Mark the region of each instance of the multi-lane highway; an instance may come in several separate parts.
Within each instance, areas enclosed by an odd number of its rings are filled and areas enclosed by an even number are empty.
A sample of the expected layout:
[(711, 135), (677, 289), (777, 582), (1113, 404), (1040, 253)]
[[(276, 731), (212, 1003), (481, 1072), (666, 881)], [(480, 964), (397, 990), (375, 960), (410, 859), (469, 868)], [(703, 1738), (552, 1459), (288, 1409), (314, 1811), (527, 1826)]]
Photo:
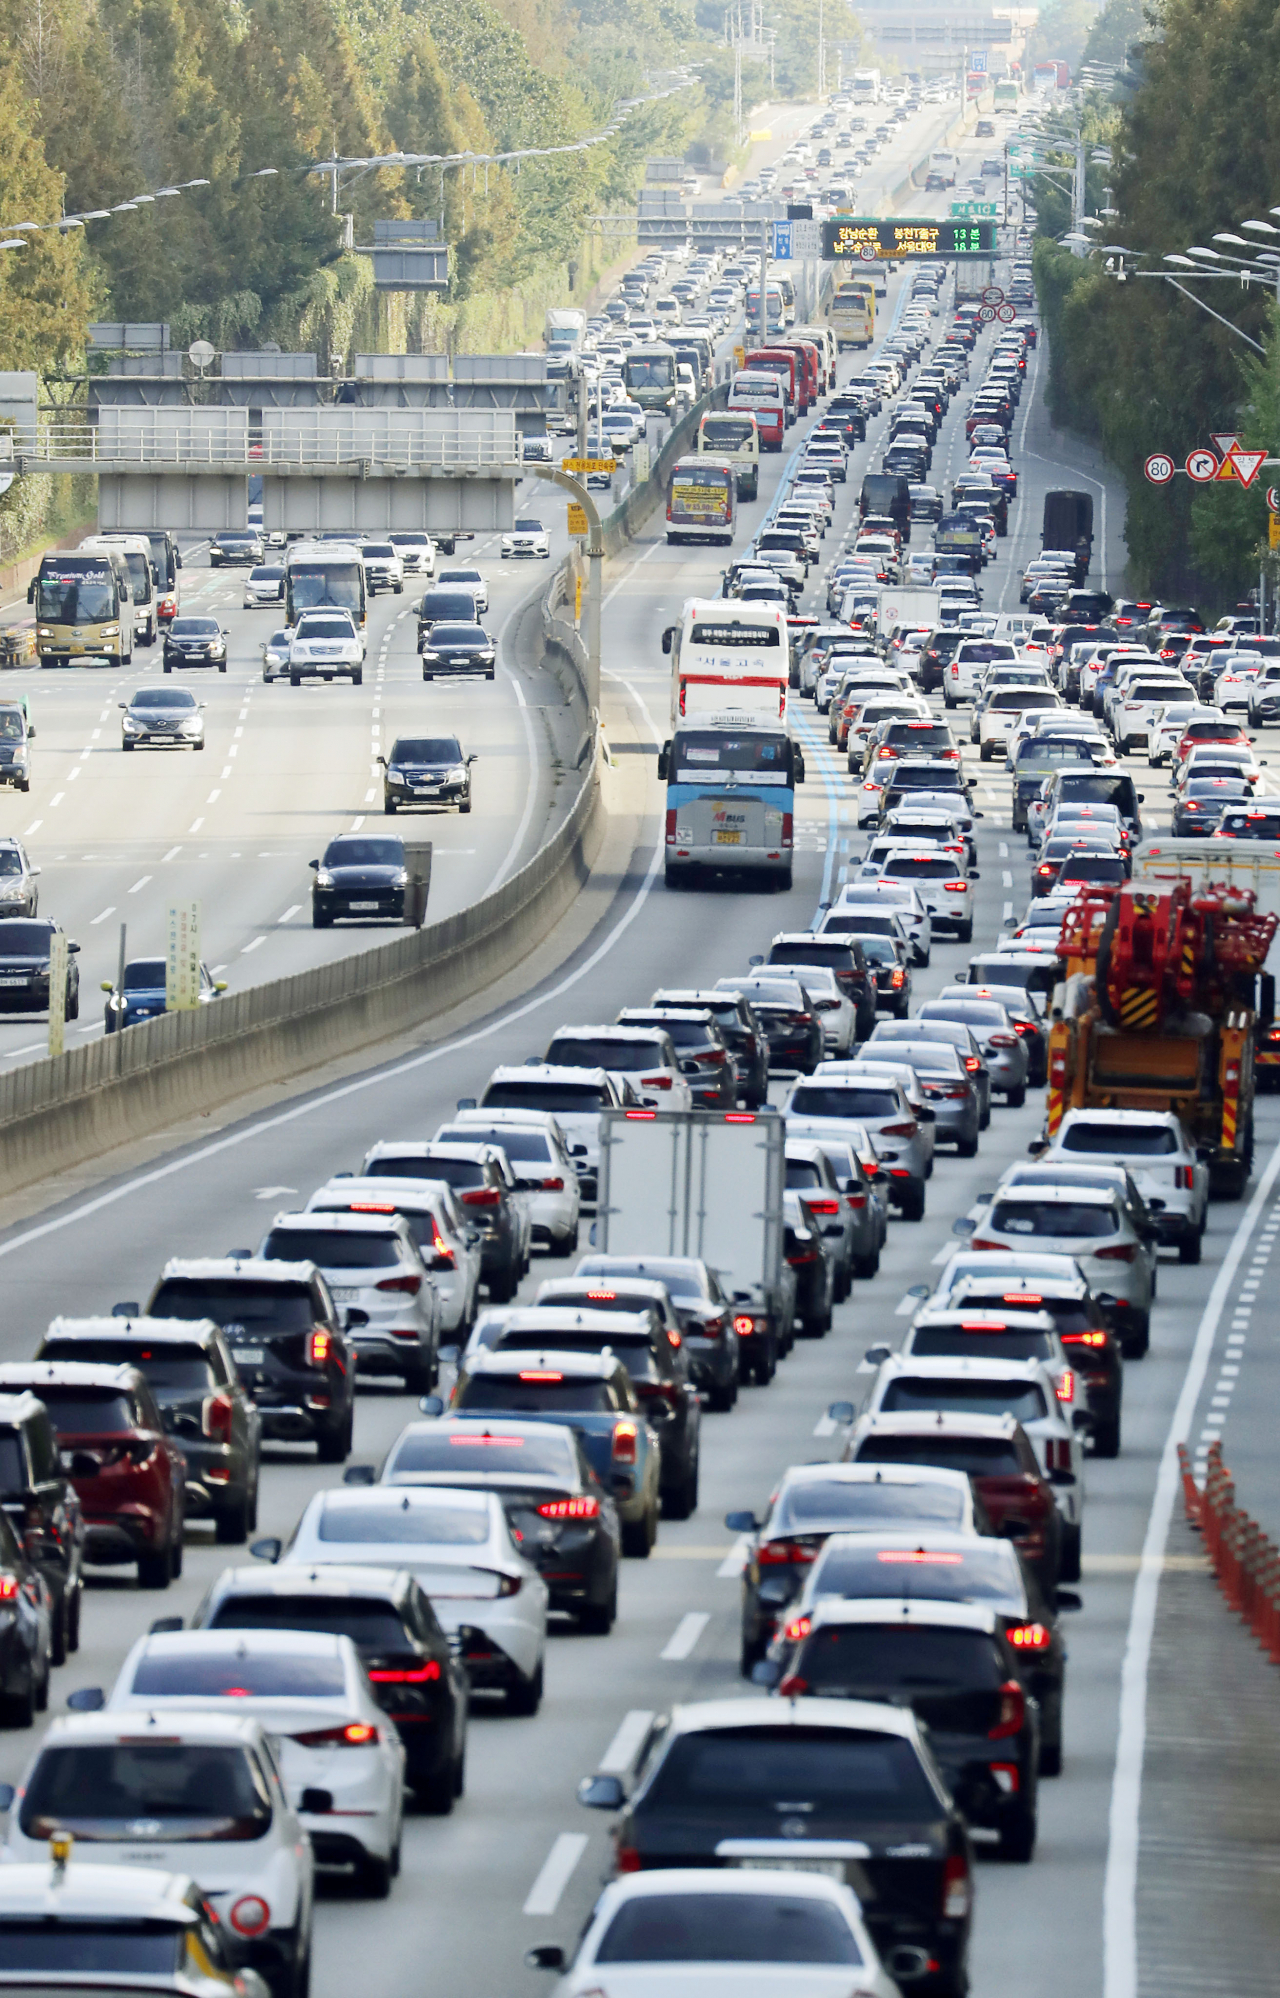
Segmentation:
[[(327, 1998), (369, 1981), (398, 1998), (430, 1984), (478, 1998), (529, 1998), (547, 1986), (521, 1959), (534, 1940), (573, 1940), (609, 1862), (605, 1826), (574, 1803), (577, 1777), (624, 1753), (643, 1717), (686, 1699), (738, 1693), (738, 1549), (722, 1523), (726, 1509), (762, 1506), (784, 1466), (833, 1453), (827, 1402), (851, 1392), (864, 1347), (901, 1337), (907, 1291), (947, 1257), (952, 1222), (1022, 1154), (1041, 1123), (1041, 1095), (1015, 1111), (998, 1106), (974, 1164), (940, 1156), (921, 1224), (894, 1221), (878, 1277), (857, 1284), (825, 1341), (801, 1343), (768, 1388), (745, 1391), (734, 1413), (705, 1419), (700, 1508), (688, 1522), (664, 1524), (653, 1559), (625, 1565), (617, 1627), (607, 1639), (558, 1633), (550, 1651), (545, 1705), (535, 1718), (473, 1717), (466, 1796), (450, 1820), (410, 1819), (402, 1874), (386, 1903), (327, 1892), (318, 1913), (314, 1990)], [(54, 1313), (88, 1313), (145, 1294), (165, 1259), (257, 1240), (275, 1210), (296, 1204), (378, 1138), (425, 1137), (500, 1064), (539, 1054), (562, 1022), (606, 1020), (663, 984), (707, 983), (744, 968), (776, 931), (807, 928), (860, 848), (848, 774), (809, 707), (798, 706), (810, 777), (799, 797), (795, 885), (788, 895), (664, 891), (661, 880), (663, 800), (651, 756), (626, 754), (609, 780), (637, 829), (616, 881), (600, 889), (600, 920), (544, 978), (455, 1037), (294, 1099), (71, 1201), (57, 1198), (0, 1237), (6, 1310), (0, 1357), (25, 1357)], [(86, 977), (112, 962), (111, 926), (125, 914), (141, 948), (179, 880), (205, 900), (209, 959), (233, 968), (262, 937), (255, 977), (332, 945), (305, 932), (306, 861), (319, 839), (369, 813), (371, 743), (420, 713), (406, 600), (382, 600), (371, 622), (371, 656), (390, 630), (385, 677), (354, 692), (254, 685), (249, 615), (230, 610), (234, 659), (224, 687), (209, 686), (210, 749), (201, 762), (118, 761), (109, 683), (37, 687), (40, 773), (29, 799), (5, 801), (3, 826), (26, 832), (45, 865), (44, 905), (86, 940)], [(1230, 1380), (1248, 1379), (1247, 1326), (1228, 1330), (1238, 1271), (1264, 1209), (1251, 1202), (1213, 1206), (1200, 1267), (1163, 1262), (1149, 1358), (1127, 1370), (1122, 1456), (1089, 1464), (1082, 1609), (1070, 1618), (1064, 1774), (1041, 1790), (1040, 1846), (1030, 1867), (979, 1867), (973, 1991), (1090, 1998), (1102, 1991), (1104, 1898), (1114, 1998), (1135, 1991), (1114, 1969), (1133, 1935), (1142, 1965), (1155, 1945), (1150, 1912), (1138, 1919), (1141, 1748), (1151, 1579), (1163, 1553), (1166, 1445), (1179, 1410), (1232, 1338)], [(667, 548), (656, 520), (608, 573), (605, 617), (606, 723), (616, 748), (653, 748), (665, 734), (668, 683), (656, 637), (685, 596), (715, 592), (722, 560), (711, 551)], [(524, 725), (538, 680), (460, 695), (439, 689), (439, 709), (482, 754), (476, 814), (435, 826), (439, 907), (475, 896), (514, 856), (533, 781)], [(1013, 440), (1022, 491), (983, 588), (985, 607), (1015, 608), (1022, 562), (1038, 550), (1042, 491), (1101, 476), (1052, 430), (1043, 407), (1044, 348), (1032, 360)], [(1028, 897), (1027, 848), (1009, 829), (1008, 777), (965, 747), (981, 819), (974, 947), (991, 940)], [(107, 1683), (160, 1605), (111, 1574), (88, 1593), (82, 1650), (55, 1678), (55, 1709), (74, 1686)], [(262, 1484), (261, 1531), (287, 1534), (310, 1494), (333, 1481), (306, 1450), (269, 1449)], [(404, 1395), (366, 1385), (357, 1412), (356, 1458), (378, 1459), (411, 1411)], [(228, 1557), (192, 1527), (184, 1576), (162, 1604), (168, 1614), (191, 1609)], [(1114, 587), (1122, 580), (1121, 505), (1102, 481), (1094, 575)], [(849, 537), (861, 473), (878, 456), (879, 423), (851, 461), (824, 554)], [(914, 986), (919, 1001), (958, 975), (969, 949), (941, 942)], [(964, 461), (962, 398), (948, 416), (933, 461), (939, 487)], [(1280, 1107), (1263, 1098), (1258, 1111), (1258, 1185), (1280, 1135)], [(759, 502), (745, 509), (744, 540), (772, 503), (787, 458), (765, 460)], [(0, 1735), (0, 1777), (18, 1777), (31, 1737)], [(1163, 777), (1150, 772), (1144, 818), (1164, 824)], [(491, 618), (499, 626), (528, 580), (519, 576)], [(539, 1260), (522, 1294), (562, 1266)], [(231, 588), (209, 578), (200, 603), (213, 604)]]

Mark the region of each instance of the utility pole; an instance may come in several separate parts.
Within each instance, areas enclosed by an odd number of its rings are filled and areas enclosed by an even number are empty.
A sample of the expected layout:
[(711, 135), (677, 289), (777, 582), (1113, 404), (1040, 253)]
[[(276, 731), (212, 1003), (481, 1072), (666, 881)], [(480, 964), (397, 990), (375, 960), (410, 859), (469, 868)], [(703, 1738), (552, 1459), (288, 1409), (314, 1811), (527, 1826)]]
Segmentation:
[(742, 57), (742, 40), (740, 32), (734, 43), (734, 104), (733, 108), (735, 143), (740, 147), (743, 137)]
[[(1072, 231), (1076, 236), (1081, 233), (1085, 206), (1086, 190), (1086, 173), (1083, 136), (1081, 127), (1077, 125), (1073, 176), (1072, 203)], [(1074, 248), (1077, 256), (1084, 254), (1084, 245), (1076, 244)]]
[(820, 102), (825, 100), (826, 91), (825, 82), (824, 0), (819, 0), (818, 32), (817, 94)]
[(760, 287), (758, 325), (761, 347), (768, 346), (767, 303), (767, 290), (769, 255), (769, 233), (770, 225), (767, 219), (761, 221), (760, 270)]

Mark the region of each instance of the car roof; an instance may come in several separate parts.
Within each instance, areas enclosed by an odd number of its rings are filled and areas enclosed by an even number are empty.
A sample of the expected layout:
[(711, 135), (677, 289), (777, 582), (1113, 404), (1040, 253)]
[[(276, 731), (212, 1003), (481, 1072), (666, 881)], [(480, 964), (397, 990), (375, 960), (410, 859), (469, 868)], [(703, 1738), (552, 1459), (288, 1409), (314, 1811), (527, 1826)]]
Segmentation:
[(950, 1411), (928, 1411), (919, 1413), (877, 1412), (859, 1417), (855, 1434), (861, 1439), (870, 1434), (906, 1435), (937, 1434), (1011, 1440), (1019, 1433), (1021, 1425), (1012, 1414), (988, 1415)]
[(1084, 1108), (1068, 1110), (1063, 1120), (1063, 1125), (1097, 1123), (1140, 1126), (1158, 1123), (1173, 1127), (1180, 1135), (1184, 1133), (1181, 1121), (1175, 1112), (1152, 1109), (1117, 1109), (1111, 1110)]
[[(196, 1708), (164, 1712), (164, 1736), (198, 1745), (219, 1743), (259, 1748), (267, 1737), (262, 1722), (248, 1713)], [(105, 1710), (97, 1713), (59, 1716), (50, 1724), (40, 1750), (79, 1741), (112, 1743), (138, 1739), (139, 1716), (136, 1711)], [(0, 1867), (0, 1882), (9, 1871)]]
[(868, 1701), (813, 1698), (786, 1702), (774, 1699), (730, 1698), (676, 1706), (671, 1711), (670, 1728), (673, 1735), (737, 1729), (745, 1731), (755, 1728), (775, 1730), (792, 1726), (809, 1730), (825, 1728), (896, 1736), (913, 1741), (919, 1740), (919, 1726), (912, 1712)]
[(975, 1604), (941, 1601), (901, 1600), (891, 1597), (856, 1600), (828, 1596), (818, 1598), (808, 1612), (812, 1630), (837, 1626), (886, 1625), (899, 1627), (945, 1628), (971, 1630), (994, 1636), (1002, 1627), (1001, 1621), (991, 1609)]
[(296, 1596), (313, 1593), (317, 1598), (336, 1597), (344, 1599), (370, 1595), (399, 1602), (415, 1584), (410, 1570), (376, 1566), (320, 1565), (314, 1568), (266, 1566), (259, 1564), (224, 1569), (212, 1585), (210, 1595), (214, 1600), (231, 1594)]
[[(528, 1349), (517, 1351), (479, 1349), (464, 1362), (468, 1375), (485, 1374), (507, 1377), (534, 1370), (567, 1377), (606, 1380), (620, 1368), (621, 1363), (613, 1353), (608, 1351), (597, 1354), (557, 1350), (550, 1342), (546, 1349), (538, 1352)], [(588, 1314), (593, 1317), (609, 1320), (611, 1314)]]
[(229, 1654), (246, 1656), (283, 1654), (306, 1657), (344, 1658), (352, 1639), (341, 1634), (290, 1629), (214, 1629), (199, 1628), (168, 1632), (149, 1632), (143, 1636), (136, 1647), (139, 1659), (143, 1656), (159, 1658), (195, 1655), (220, 1656)]
[(109, 1364), (86, 1362), (28, 1360), (0, 1364), (0, 1395), (26, 1388), (38, 1397), (42, 1387), (60, 1386), (87, 1389), (116, 1389), (122, 1392), (134, 1391), (144, 1379), (137, 1369), (125, 1363)]
[(251, 1257), (172, 1259), (165, 1264), (162, 1273), (162, 1280), (178, 1277), (225, 1280), (236, 1277), (243, 1277), (256, 1283), (271, 1282), (309, 1282), (316, 1271), (315, 1263), (308, 1259), (300, 1259), (294, 1263)]
[(92, 1340), (115, 1337), (143, 1340), (152, 1343), (203, 1344), (219, 1333), (219, 1327), (210, 1319), (192, 1320), (157, 1318), (140, 1313), (137, 1317), (103, 1316), (79, 1319), (56, 1317), (49, 1324), (47, 1337), (71, 1340)]
[(342, 1211), (291, 1211), (278, 1212), (270, 1226), (285, 1232), (306, 1230), (347, 1236), (365, 1234), (384, 1238), (388, 1232), (401, 1240), (405, 1224), (396, 1213), (371, 1214)]
[(505, 1321), (503, 1331), (544, 1331), (550, 1346), (555, 1332), (583, 1331), (605, 1333), (620, 1337), (628, 1334), (649, 1338), (652, 1333), (652, 1321), (648, 1311), (606, 1312), (550, 1300), (546, 1304), (525, 1306), (511, 1311)]
[(971, 1357), (967, 1355), (931, 1357), (895, 1353), (882, 1363), (878, 1371), (881, 1378), (909, 1376), (926, 1380), (944, 1380), (958, 1377), (985, 1380), (1012, 1378), (1043, 1381), (1046, 1363), (1034, 1358), (1021, 1360)]
[[(498, 1081), (531, 1080), (542, 1082), (577, 1083), (595, 1082), (602, 1085), (606, 1083), (610, 1072), (604, 1067), (581, 1068), (548, 1063), (531, 1063), (523, 1065), (501, 1065), (493, 1070), (489, 1080), (491, 1084)], [(606, 1031), (624, 1031), (610, 1028)]]
[[(58, 1920), (111, 1919), (190, 1925), (201, 1919), (193, 1902), (196, 1889), (190, 1876), (160, 1868), (78, 1862), (73, 1859), (65, 1868), (54, 1868), (47, 1860), (7, 1865), (0, 1869), (0, 1916), (17, 1915), (55, 1924)], [(73, 1973), (56, 1981), (77, 1988), (85, 1974)], [(18, 1981), (28, 1985), (44, 1983), (43, 1977), (23, 1974)], [(109, 1976), (91, 1980), (100, 1986), (115, 1982)]]
[(822, 1462), (790, 1466), (784, 1473), (778, 1488), (778, 1496), (797, 1485), (814, 1484), (895, 1484), (911, 1485), (926, 1483), (950, 1485), (962, 1492), (968, 1492), (970, 1485), (969, 1474), (946, 1467), (927, 1465)]

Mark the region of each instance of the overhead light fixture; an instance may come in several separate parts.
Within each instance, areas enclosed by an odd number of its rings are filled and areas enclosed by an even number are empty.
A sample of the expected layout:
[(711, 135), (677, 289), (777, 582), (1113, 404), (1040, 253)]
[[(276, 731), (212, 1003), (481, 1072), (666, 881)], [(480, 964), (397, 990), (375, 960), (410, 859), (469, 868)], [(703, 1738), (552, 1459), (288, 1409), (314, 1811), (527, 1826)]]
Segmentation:
[(1213, 239), (1216, 242), (1225, 242), (1237, 247), (1250, 248), (1254, 247), (1247, 240), (1235, 234), (1228, 232), (1215, 232)]
[(28, 239), (24, 237), (12, 237), (0, 241), (0, 250), (10, 250), (28, 247)]
[(1280, 233), (1272, 224), (1257, 219), (1250, 219), (1242, 222), (1240, 227), (1271, 235), (1276, 235)]

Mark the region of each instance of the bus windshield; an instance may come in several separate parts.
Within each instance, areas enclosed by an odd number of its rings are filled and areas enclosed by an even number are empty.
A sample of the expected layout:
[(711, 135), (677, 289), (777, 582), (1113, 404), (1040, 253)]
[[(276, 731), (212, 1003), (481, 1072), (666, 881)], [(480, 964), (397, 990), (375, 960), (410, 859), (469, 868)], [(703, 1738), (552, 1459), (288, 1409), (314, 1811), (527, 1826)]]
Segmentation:
[(664, 355), (629, 356), (625, 365), (625, 377), (628, 388), (666, 388), (673, 385), (675, 377), (675, 359), (673, 353)]
[(679, 782), (695, 782), (724, 772), (749, 773), (776, 782), (791, 783), (791, 747), (789, 738), (781, 732), (757, 731), (681, 730), (675, 736), (671, 759), (672, 780)]
[(736, 451), (741, 448), (749, 446), (757, 428), (752, 419), (735, 417), (703, 418), (700, 437), (701, 444), (711, 450)]
[(329, 562), (318, 560), (304, 561), (290, 564), (287, 573), (290, 612), (293, 618), (306, 609), (342, 607), (351, 610), (359, 620), (363, 621), (365, 606), (363, 567), (357, 562)]
[(118, 608), (115, 578), (110, 566), (104, 561), (101, 566), (86, 567), (74, 572), (49, 572), (40, 577), (37, 601), (37, 618), (42, 621), (66, 624), (94, 624), (107, 621), (116, 615)]

